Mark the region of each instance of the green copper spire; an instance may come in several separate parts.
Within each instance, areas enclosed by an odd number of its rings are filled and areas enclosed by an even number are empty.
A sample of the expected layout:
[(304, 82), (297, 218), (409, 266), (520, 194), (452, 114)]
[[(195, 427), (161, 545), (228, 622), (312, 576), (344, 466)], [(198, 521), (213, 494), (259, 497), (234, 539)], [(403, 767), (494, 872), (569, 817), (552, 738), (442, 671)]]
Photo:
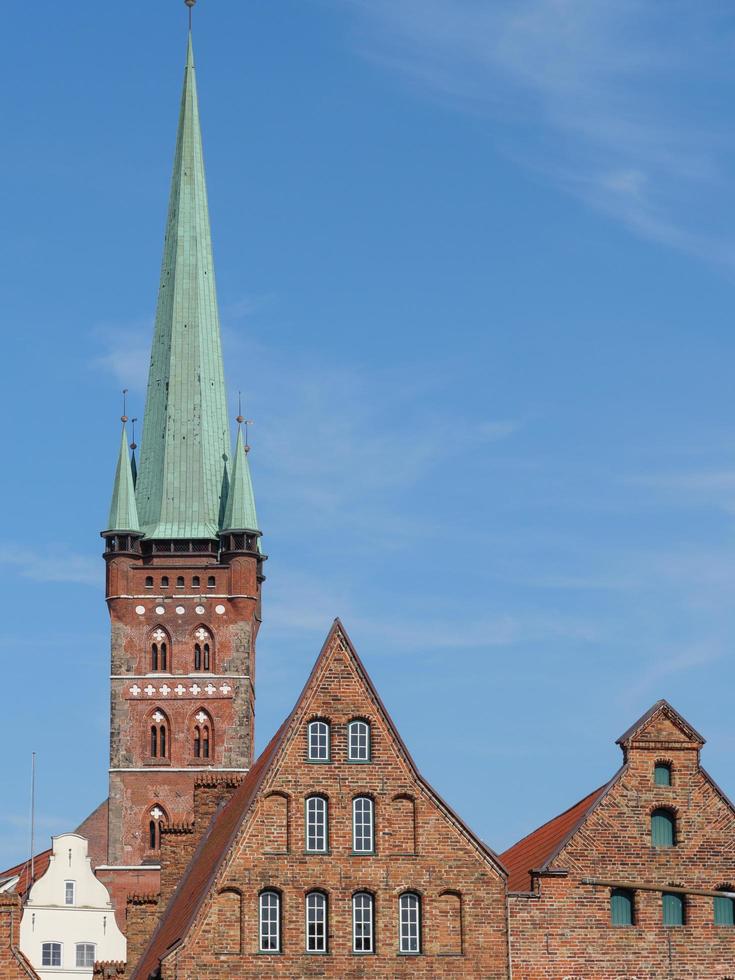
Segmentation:
[(229, 434), (217, 302), (192, 42), (189, 34), (187, 56), (149, 376), (136, 493), (141, 528), (147, 538), (216, 538), (225, 501)]
[(107, 531), (140, 533), (140, 529), (136, 505), (133, 478), (130, 462), (125, 427), (123, 422), (121, 445), (118, 460), (108, 522)]
[(238, 433), (226, 508), (222, 530), (227, 531), (259, 530), (256, 513), (255, 502), (246, 449), (243, 442), (241, 428)]

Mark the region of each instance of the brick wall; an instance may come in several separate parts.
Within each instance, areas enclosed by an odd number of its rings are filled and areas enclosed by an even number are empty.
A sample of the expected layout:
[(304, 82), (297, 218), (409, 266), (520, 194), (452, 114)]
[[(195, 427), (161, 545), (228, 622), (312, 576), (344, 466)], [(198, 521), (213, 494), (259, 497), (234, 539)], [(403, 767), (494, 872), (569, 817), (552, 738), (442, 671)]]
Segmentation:
[(138, 960), (149, 941), (158, 921), (161, 904), (157, 895), (133, 895), (128, 898), (126, 912), (127, 928), (126, 932), (128, 964), (135, 964)]
[[(635, 925), (612, 926), (610, 910), (610, 885), (589, 884), (590, 880), (714, 890), (723, 885), (735, 886), (735, 814), (699, 766), (699, 743), (683, 735), (665, 715), (656, 718), (625, 749), (627, 762), (617, 781), (550, 865), (564, 876), (536, 878), (534, 897), (510, 897), (510, 911), (514, 980), (538, 980), (579, 977), (588, 980), (687, 978), (712, 980), (735, 976), (735, 927), (714, 925), (713, 897), (692, 895), (686, 898), (686, 923), (682, 926), (663, 926), (661, 891), (634, 890)], [(651, 812), (658, 807), (667, 807), (676, 815), (676, 847), (651, 846)], [(657, 761), (667, 761), (672, 767), (672, 786), (655, 785), (652, 771)]]
[(22, 912), (20, 898), (13, 894), (0, 894), (0, 977), (4, 980), (28, 980), (29, 977), (38, 980), (37, 975), (23, 955), (18, 951), (19, 929)]
[[(312, 682), (297, 719), (263, 785), (253, 811), (203, 905), (184, 945), (164, 960), (163, 980), (205, 980), (259, 976), (280, 977), (433, 977), (504, 978), (508, 975), (504, 877), (495, 864), (416, 776), (344, 647), (335, 639), (335, 647)], [(258, 896), (264, 888), (278, 889), (282, 897), (283, 954), (258, 953)], [(415, 957), (398, 953), (398, 895), (407, 890), (417, 891), (422, 901), (422, 954)], [(318, 888), (327, 893), (329, 910), (328, 954), (305, 953), (305, 893)], [(352, 953), (352, 895), (359, 890), (369, 891), (375, 899), (375, 954), (361, 955)], [(329, 804), (329, 853), (306, 854), (304, 819), (305, 798), (314, 792), (326, 796)], [(352, 851), (352, 797), (367, 794), (375, 801), (375, 855), (355, 855)], [(325, 765), (306, 762), (306, 724), (314, 715), (329, 719), (332, 735), (332, 761)], [(354, 717), (368, 718), (372, 729), (372, 758), (368, 764), (347, 762), (347, 723)]]

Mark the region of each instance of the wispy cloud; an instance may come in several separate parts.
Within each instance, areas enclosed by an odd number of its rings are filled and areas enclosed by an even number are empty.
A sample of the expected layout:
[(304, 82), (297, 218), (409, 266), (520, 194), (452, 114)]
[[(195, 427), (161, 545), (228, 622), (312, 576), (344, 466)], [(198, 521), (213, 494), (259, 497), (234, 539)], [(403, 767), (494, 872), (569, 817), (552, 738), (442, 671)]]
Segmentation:
[(42, 554), (31, 551), (25, 546), (5, 543), (0, 545), (0, 566), (13, 567), (23, 577), (39, 582), (53, 582), (86, 585), (100, 587), (101, 580), (100, 561), (87, 556), (71, 553), (65, 549), (59, 548)]
[(491, 113), (497, 122), (498, 143), (511, 155), (641, 236), (730, 265), (735, 264), (735, 242), (720, 221), (721, 193), (734, 145), (710, 120), (711, 101), (706, 93), (721, 83), (716, 65), (728, 65), (727, 46), (732, 44), (732, 27), (712, 5), (673, 3), (658, 5), (633, 0), (496, 0), (351, 0), (349, 8), (360, 15), (362, 29), (356, 42), (363, 54), (445, 101), (469, 111)]

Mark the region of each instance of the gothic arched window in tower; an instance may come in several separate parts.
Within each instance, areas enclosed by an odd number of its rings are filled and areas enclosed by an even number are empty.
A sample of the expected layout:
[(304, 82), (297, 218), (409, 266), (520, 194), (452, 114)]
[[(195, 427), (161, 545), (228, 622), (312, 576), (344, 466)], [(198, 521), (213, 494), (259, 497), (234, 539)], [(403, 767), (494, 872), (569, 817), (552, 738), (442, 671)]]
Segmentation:
[(149, 757), (152, 759), (167, 759), (170, 748), (169, 725), (168, 718), (158, 707), (149, 717)]
[(196, 629), (194, 636), (194, 671), (201, 671), (210, 672), (212, 668), (213, 639), (211, 634), (205, 627), (201, 626)]
[(152, 851), (156, 851), (160, 850), (161, 833), (161, 825), (166, 822), (167, 816), (162, 807), (157, 802), (148, 810), (148, 825), (147, 829), (148, 845), (148, 849)]
[(193, 722), (193, 755), (195, 759), (210, 760), (213, 755), (213, 727), (211, 718), (207, 712), (202, 709), (200, 709), (195, 716)]
[(150, 635), (150, 670), (153, 672), (167, 672), (170, 670), (169, 661), (170, 639), (166, 631), (160, 627), (156, 627)]

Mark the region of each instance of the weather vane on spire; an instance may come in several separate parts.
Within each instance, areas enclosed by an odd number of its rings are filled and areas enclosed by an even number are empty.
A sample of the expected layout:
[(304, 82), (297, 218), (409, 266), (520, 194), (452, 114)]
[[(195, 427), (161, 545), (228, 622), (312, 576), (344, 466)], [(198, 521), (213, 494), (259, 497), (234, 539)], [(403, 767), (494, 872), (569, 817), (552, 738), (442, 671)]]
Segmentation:
[(254, 420), (245, 419), (242, 414), (242, 396), (240, 390), (238, 393), (238, 415), (235, 419), (239, 426), (245, 425), (245, 441), (244, 450), (246, 454), (250, 452), (249, 439), (249, 426), (254, 424)]
[(189, 27), (191, 30), (192, 22), (192, 10), (197, 0), (185, 0), (185, 3), (188, 8), (189, 18)]

